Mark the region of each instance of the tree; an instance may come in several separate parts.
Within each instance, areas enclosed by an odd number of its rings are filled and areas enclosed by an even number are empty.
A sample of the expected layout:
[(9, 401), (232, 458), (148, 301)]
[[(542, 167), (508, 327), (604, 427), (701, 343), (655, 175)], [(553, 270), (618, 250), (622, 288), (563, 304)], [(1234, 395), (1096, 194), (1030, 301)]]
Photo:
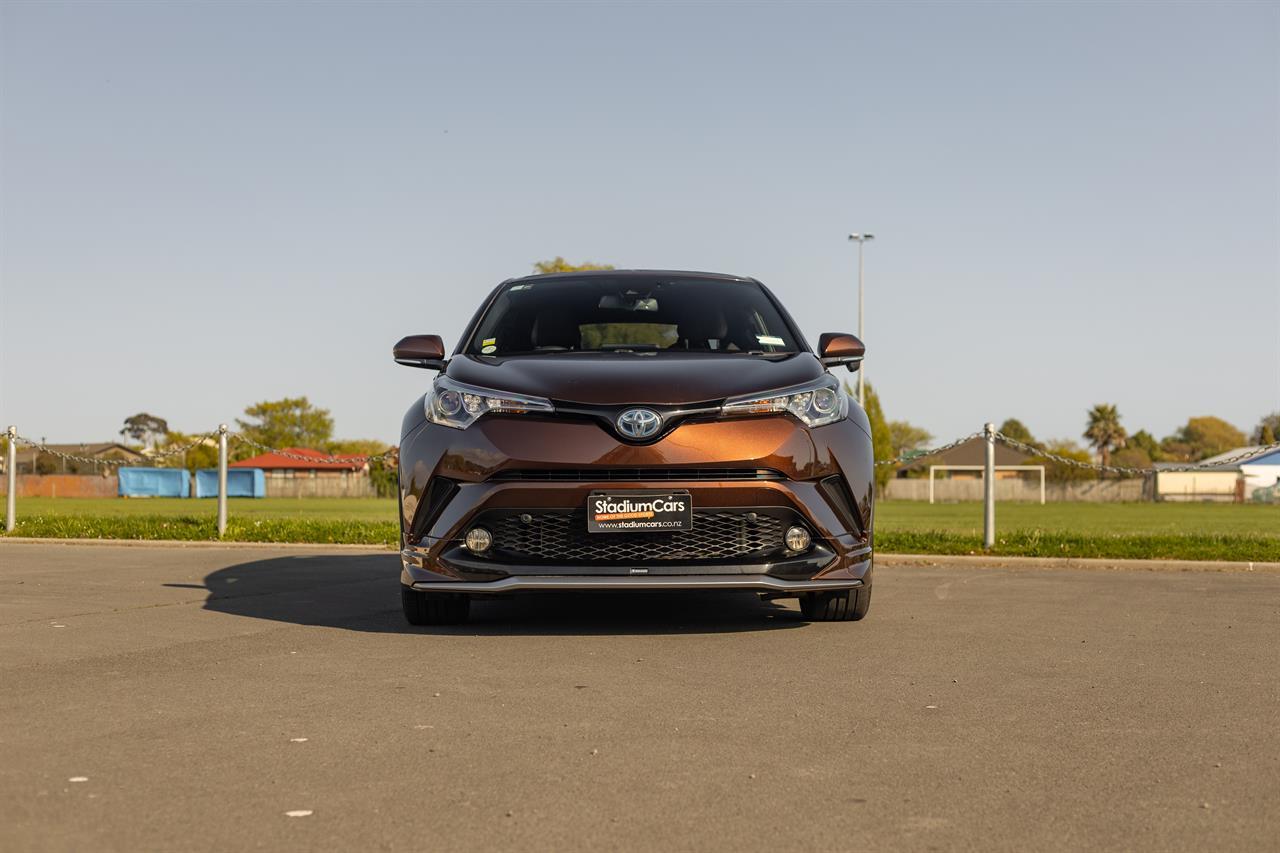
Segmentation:
[(1153, 461), (1146, 449), (1136, 446), (1129, 446), (1115, 452), (1112, 457), (1112, 464), (1117, 467), (1150, 469)]
[[(1051, 482), (1059, 483), (1092, 479), (1095, 475), (1093, 470), (1054, 461), (1046, 456), (1037, 456), (1028, 460), (1023, 464), (1036, 465), (1044, 465), (1046, 479)], [(1045, 453), (1090, 464), (1093, 460), (1089, 453), (1074, 442), (1066, 439), (1051, 439), (1045, 445)]]
[(1038, 446), (1038, 445), (1033, 435), (1027, 427), (1019, 420), (1015, 418), (1007, 418), (1000, 426), (998, 430), (1002, 435), (1020, 442), (1033, 446)]
[(907, 452), (926, 448), (933, 437), (927, 430), (913, 425), (905, 421), (892, 421), (887, 424), (891, 438), (891, 445), (892, 453), (890, 458), (900, 456)]
[[(218, 451), (216, 441), (207, 437), (202, 443), (189, 449), (185, 453), (162, 460), (159, 464), (169, 467), (184, 467), (190, 471), (213, 468), (218, 465)], [(157, 451), (189, 445), (197, 436), (171, 430), (164, 438), (164, 442), (157, 445)]]
[(328, 410), (312, 406), (306, 396), (302, 397), (260, 402), (246, 408), (245, 414), (250, 420), (237, 419), (238, 428), (246, 437), (261, 444), (278, 449), (288, 447), (323, 448), (327, 446), (332, 437), (333, 429), (333, 420)]
[(169, 432), (167, 420), (147, 413), (139, 413), (125, 419), (123, 428), (119, 431), (119, 435), (131, 438), (136, 442), (140, 442), (146, 447), (152, 447)]
[(1251, 443), (1258, 445), (1267, 445), (1276, 443), (1277, 438), (1280, 434), (1280, 410), (1263, 416), (1251, 436)]
[(372, 439), (347, 439), (329, 441), (323, 448), (328, 454), (349, 454), (369, 456), (376, 456), (384, 453), (391, 447), (384, 442)]
[(1229, 423), (1219, 418), (1211, 416), (1193, 417), (1174, 435), (1162, 441), (1162, 449), (1182, 461), (1197, 461), (1211, 457), (1245, 445), (1246, 437), (1241, 431)]
[(1144, 429), (1136, 432), (1127, 439), (1127, 447), (1131, 449), (1139, 449), (1143, 451), (1151, 462), (1160, 461), (1164, 456), (1160, 446), (1152, 434)]
[(1103, 467), (1109, 465), (1112, 451), (1124, 447), (1127, 436), (1120, 422), (1121, 417), (1116, 406), (1112, 404), (1097, 404), (1089, 411), (1087, 426), (1083, 436), (1100, 454)]
[(377, 495), (381, 497), (395, 497), (398, 487), (398, 461), (395, 453), (385, 459), (379, 458), (394, 448), (384, 442), (370, 439), (350, 439), (330, 441), (325, 449), (329, 454), (353, 454), (371, 457), (368, 461), (369, 467), (369, 477)]
[[(884, 415), (880, 400), (870, 383), (864, 383), (865, 399), (865, 409), (870, 425), (873, 444), (873, 455), (876, 462), (894, 458), (892, 433)], [(877, 489), (884, 489), (893, 475), (893, 465), (876, 465), (874, 475)]]
[(578, 264), (572, 264), (561, 256), (557, 256), (553, 259), (535, 262), (533, 266), (536, 273), (541, 274), (594, 270), (611, 270), (615, 268), (612, 264), (601, 264), (589, 261)]
[(1193, 462), (1195, 450), (1192, 445), (1180, 439), (1178, 433), (1161, 439), (1159, 445), (1159, 457), (1160, 461), (1181, 462)]

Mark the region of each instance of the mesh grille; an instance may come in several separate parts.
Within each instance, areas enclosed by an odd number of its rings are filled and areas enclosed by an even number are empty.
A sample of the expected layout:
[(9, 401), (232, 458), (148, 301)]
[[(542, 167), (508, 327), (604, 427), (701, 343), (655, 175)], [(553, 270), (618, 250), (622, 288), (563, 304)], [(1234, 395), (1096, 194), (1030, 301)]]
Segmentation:
[(749, 520), (747, 511), (694, 511), (692, 531), (637, 533), (587, 533), (585, 511), (527, 513), (525, 522), (519, 514), (485, 519), (495, 538), (494, 549), (496, 558), (520, 562), (577, 563), (603, 564), (667, 561), (696, 562), (710, 561), (761, 562), (785, 552), (784, 531), (789, 522), (776, 516), (753, 512), (754, 520)]

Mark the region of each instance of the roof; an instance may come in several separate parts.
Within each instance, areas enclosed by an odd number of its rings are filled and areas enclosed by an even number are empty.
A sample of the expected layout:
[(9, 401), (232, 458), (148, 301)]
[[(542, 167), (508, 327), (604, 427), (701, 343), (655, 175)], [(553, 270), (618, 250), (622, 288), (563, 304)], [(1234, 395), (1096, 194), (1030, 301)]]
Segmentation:
[(587, 270), (528, 275), (509, 279), (502, 283), (520, 282), (527, 281), (588, 279), (605, 277), (622, 278), (652, 278), (659, 277), (700, 278), (709, 280), (732, 281), (746, 283), (760, 283), (753, 278), (728, 274), (700, 271), (648, 269), (614, 269), (612, 270)]
[[(1200, 464), (1212, 464), (1227, 459), (1262, 450), (1263, 445), (1255, 445), (1236, 448), (1204, 460)], [(1237, 460), (1236, 465), (1280, 465), (1280, 448), (1249, 459)]]
[(1170, 472), (1167, 469), (1175, 469), (1193, 465), (1197, 467), (1193, 470), (1182, 473), (1235, 473), (1240, 471), (1240, 463), (1218, 465), (1208, 464), (1208, 459), (1197, 463), (1181, 462), (1153, 462), (1153, 468), (1158, 472), (1163, 471), (1170, 473), (1180, 473), (1176, 471)]
[[(985, 440), (981, 437), (975, 437), (948, 450), (927, 456), (922, 455), (912, 459), (901, 467), (907, 468), (924, 467), (931, 465), (985, 465)], [(997, 442), (995, 446), (994, 462), (997, 466), (1027, 464), (1032, 455)]]
[[(309, 470), (356, 471), (364, 469), (367, 465), (366, 457), (360, 454), (329, 454), (314, 449), (289, 447), (282, 451), (294, 455), (313, 457), (316, 461), (296, 459), (281, 455), (276, 452), (268, 452), (250, 458), (229, 463), (228, 468), (259, 468), (267, 470)], [(350, 461), (325, 461), (331, 459)]]
[(45, 443), (39, 449), (20, 445), (16, 450), (16, 459), (20, 462), (29, 462), (37, 451), (43, 453), (49, 451), (90, 458), (125, 458), (133, 460), (145, 459), (144, 453), (117, 442), (82, 442), (80, 443)]

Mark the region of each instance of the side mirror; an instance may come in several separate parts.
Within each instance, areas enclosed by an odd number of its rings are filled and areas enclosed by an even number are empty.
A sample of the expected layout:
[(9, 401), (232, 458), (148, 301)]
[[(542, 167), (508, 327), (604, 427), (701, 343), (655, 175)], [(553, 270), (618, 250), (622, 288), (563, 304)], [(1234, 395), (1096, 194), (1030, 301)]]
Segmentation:
[(859, 338), (851, 334), (843, 333), (825, 333), (820, 336), (819, 343), (819, 357), (821, 362), (827, 366), (845, 365), (851, 372), (858, 370), (865, 354), (865, 346)]
[(393, 348), (393, 358), (399, 364), (413, 367), (439, 369), (445, 366), (445, 353), (443, 341), (439, 335), (411, 335), (401, 339)]

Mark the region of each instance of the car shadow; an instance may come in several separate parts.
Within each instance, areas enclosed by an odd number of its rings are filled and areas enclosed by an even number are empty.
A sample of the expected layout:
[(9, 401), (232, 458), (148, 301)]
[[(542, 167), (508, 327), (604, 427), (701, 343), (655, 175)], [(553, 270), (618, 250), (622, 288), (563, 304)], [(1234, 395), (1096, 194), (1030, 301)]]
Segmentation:
[(526, 635), (630, 635), (745, 632), (799, 627), (807, 624), (797, 609), (772, 601), (763, 601), (752, 592), (645, 592), (639, 593), (593, 592), (539, 593), (473, 600), (470, 622), (457, 626), (414, 627), (407, 624), (401, 614), (398, 554), (341, 554), (337, 555), (290, 555), (250, 561), (214, 571), (205, 577), (206, 610), (254, 619), (365, 632), (418, 634), (515, 636)]

